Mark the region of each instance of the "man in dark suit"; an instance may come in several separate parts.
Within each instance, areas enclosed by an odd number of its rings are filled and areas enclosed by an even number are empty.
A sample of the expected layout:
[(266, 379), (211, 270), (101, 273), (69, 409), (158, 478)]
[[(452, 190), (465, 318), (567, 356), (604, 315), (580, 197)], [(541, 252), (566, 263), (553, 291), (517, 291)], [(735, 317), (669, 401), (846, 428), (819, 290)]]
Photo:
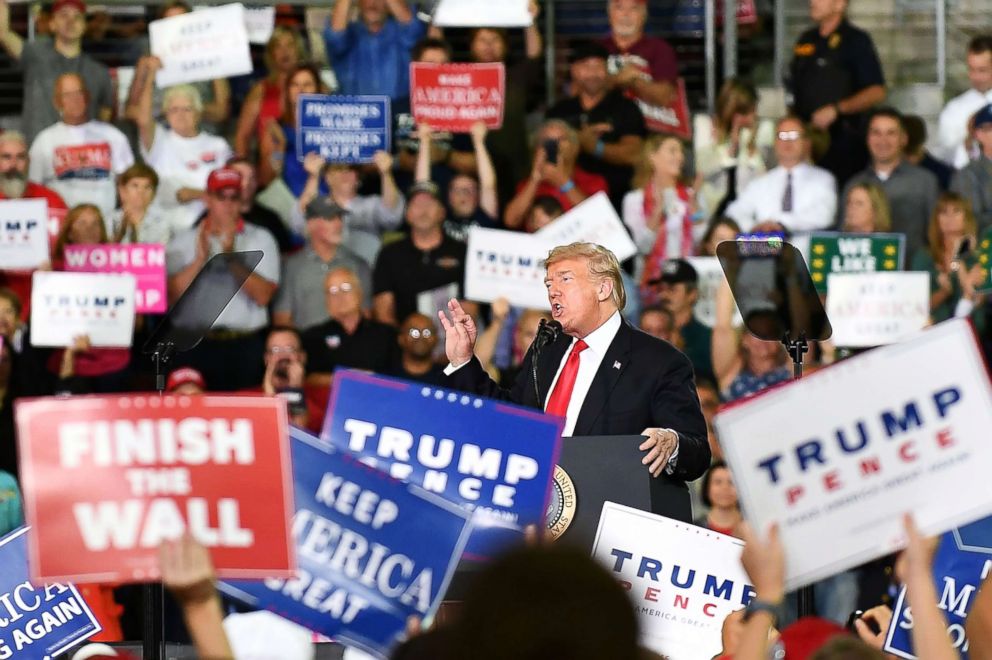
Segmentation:
[(652, 511), (690, 523), (691, 510), (686, 482), (700, 477), (709, 466), (711, 454), (689, 360), (671, 345), (631, 327), (619, 313), (627, 303), (617, 260), (609, 250), (590, 243), (577, 243), (552, 249), (546, 262), (546, 282), (553, 319), (562, 325), (563, 333), (541, 350), (537, 362), (537, 387), (533, 379), (533, 344), (526, 355), (520, 375), (509, 390), (501, 388), (486, 374), (474, 352), (477, 330), (472, 318), (454, 299), (438, 314), (445, 331), (445, 348), (450, 364), (446, 371), (450, 387), (537, 408), (566, 418), (563, 435), (647, 435), (640, 449), (646, 452), (642, 462), (652, 474)]

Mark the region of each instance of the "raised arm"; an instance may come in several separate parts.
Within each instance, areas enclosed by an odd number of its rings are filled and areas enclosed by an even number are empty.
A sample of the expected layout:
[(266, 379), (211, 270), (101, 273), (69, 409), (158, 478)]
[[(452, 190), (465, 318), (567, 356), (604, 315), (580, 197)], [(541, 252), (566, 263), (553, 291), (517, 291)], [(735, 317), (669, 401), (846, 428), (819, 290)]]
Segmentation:
[(543, 39), (537, 25), (537, 20), (539, 12), (539, 8), (537, 0), (530, 0), (528, 10), (532, 18), (532, 23), (526, 27), (524, 32), (525, 44), (525, 52), (527, 59), (536, 59), (541, 57), (543, 53)]
[(384, 207), (388, 209), (395, 209), (400, 196), (399, 190), (392, 172), (394, 160), (391, 154), (383, 150), (375, 152), (373, 158), (373, 162), (380, 176), (381, 190), (381, 200)]
[(179, 605), (198, 656), (202, 658), (225, 659), (235, 657), (223, 627), (224, 615), (220, 598), (215, 586), (215, 574), (207, 549), (189, 535), (185, 535), (179, 540), (163, 542), (159, 549), (161, 577), (164, 585), (171, 593)]
[(24, 45), (24, 40), (10, 27), (10, 12), (7, 0), (0, 0), (0, 42), (9, 55), (13, 58), (19, 60), (22, 54)]
[(485, 143), (488, 130), (484, 122), (478, 121), (471, 127), (471, 134), (477, 163), (480, 189), (479, 205), (482, 210), (493, 219), (498, 219), (499, 212), (496, 174), (494, 166)]
[(909, 540), (907, 547), (897, 563), (897, 573), (906, 587), (906, 597), (913, 614), (913, 625), (911, 633), (913, 647), (917, 657), (929, 660), (957, 660), (960, 655), (952, 648), (947, 631), (947, 621), (938, 605), (938, 599), (931, 566), (934, 545), (929, 543), (918, 531), (911, 515), (907, 514), (904, 520), (904, 526)]
[(133, 80), (126, 109), (126, 117), (136, 123), (142, 148), (146, 151), (150, 151), (154, 141), (156, 124), (153, 115), (153, 95), (155, 74), (162, 66), (158, 56), (145, 56), (139, 60), (136, 74)]
[(717, 292), (715, 315), (715, 322), (712, 334), (711, 354), (713, 370), (721, 390), (725, 388), (740, 371), (742, 364), (739, 349), (739, 340), (736, 332), (732, 325), (734, 306), (733, 296), (728, 283), (724, 280)]
[(415, 182), (419, 183), (431, 180), (431, 159), (432, 137), (432, 130), (430, 126), (424, 123), (417, 124), (417, 135), (419, 143), (419, 149), (417, 155), (415, 171)]
[(214, 98), (210, 103), (204, 103), (202, 116), (204, 120), (212, 123), (219, 124), (225, 122), (229, 118), (231, 109), (231, 96), (230, 85), (226, 79), (214, 79), (211, 83)]
[(510, 309), (509, 302), (504, 298), (499, 298), (491, 304), (492, 316), (491, 322), (478, 337), (475, 347), (475, 354), (479, 359), (483, 367), (492, 377), (496, 378), (496, 370), (493, 361), (499, 337), (502, 331)]
[(404, 24), (408, 24), (414, 17), (413, 12), (411, 11), (407, 0), (386, 0), (386, 3), (391, 13), (398, 22)]
[(342, 32), (347, 28), (352, 4), (352, 0), (337, 0), (332, 13), (331, 20), (331, 30), (335, 32)]
[(298, 200), (298, 206), (301, 211), (305, 211), (306, 206), (319, 194), (320, 175), (326, 162), (317, 152), (311, 152), (305, 156), (303, 165), (308, 176), (307, 180)]
[(253, 135), (256, 131), (256, 126), (260, 112), (264, 91), (262, 82), (258, 82), (252, 87), (243, 104), (238, 118), (234, 144), (235, 152), (242, 157), (249, 154)]

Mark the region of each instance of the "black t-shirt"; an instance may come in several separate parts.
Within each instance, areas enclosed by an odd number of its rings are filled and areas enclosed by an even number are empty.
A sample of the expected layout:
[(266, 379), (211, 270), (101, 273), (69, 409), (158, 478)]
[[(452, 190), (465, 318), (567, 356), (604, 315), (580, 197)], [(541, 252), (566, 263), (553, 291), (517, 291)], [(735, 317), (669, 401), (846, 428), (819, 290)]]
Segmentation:
[(476, 208), (472, 215), (468, 217), (459, 217), (454, 215), (449, 208), (447, 217), (443, 224), (443, 228), (447, 236), (459, 241), (467, 242), (470, 227), (477, 226), (495, 229), (500, 227), (499, 223), (480, 208)]
[(389, 375), (404, 379), (427, 384), (436, 385), (444, 385), (446, 382), (446, 378), (443, 367), (434, 363), (429, 370), (422, 374), (413, 374), (408, 371), (399, 363), (392, 371)]
[[(464, 277), (466, 250), (466, 245), (443, 234), (441, 245), (429, 251), (422, 251), (414, 246), (412, 239), (408, 237), (384, 246), (378, 256), (373, 274), (373, 290), (375, 294), (390, 292), (394, 294), (396, 319), (399, 324), (410, 314), (418, 310), (418, 295), (435, 291), (437, 301), (451, 297), (461, 297)], [(428, 305), (432, 311), (440, 308), (434, 301)]]
[[(643, 137), (647, 134), (643, 115), (635, 103), (615, 90), (606, 94), (599, 104), (588, 110), (582, 108), (578, 97), (573, 97), (560, 101), (547, 112), (547, 119), (561, 119), (577, 130), (585, 124), (607, 123), (613, 126), (613, 130), (603, 135), (602, 139), (605, 144), (613, 144), (619, 142), (621, 138), (631, 135)], [(579, 155), (577, 164), (584, 171), (601, 175), (606, 179), (614, 205), (619, 207), (619, 203), (624, 195), (631, 189), (633, 167), (609, 164), (598, 156), (584, 152)]]
[(380, 373), (389, 373), (396, 361), (398, 354), (398, 348), (395, 329), (388, 325), (365, 319), (359, 322), (354, 334), (348, 335), (341, 324), (332, 318), (303, 332), (302, 339), (303, 347), (307, 354), (307, 372), (312, 373), (332, 373), (336, 367), (345, 367), (368, 370)]
[(808, 121), (813, 113), (821, 107), (837, 102), (873, 85), (885, 85), (884, 75), (875, 47), (869, 34), (844, 20), (833, 33), (825, 37), (820, 34), (818, 27), (813, 27), (802, 34), (797, 41), (791, 66), (791, 79), (790, 84), (794, 97), (794, 109), (804, 121)]

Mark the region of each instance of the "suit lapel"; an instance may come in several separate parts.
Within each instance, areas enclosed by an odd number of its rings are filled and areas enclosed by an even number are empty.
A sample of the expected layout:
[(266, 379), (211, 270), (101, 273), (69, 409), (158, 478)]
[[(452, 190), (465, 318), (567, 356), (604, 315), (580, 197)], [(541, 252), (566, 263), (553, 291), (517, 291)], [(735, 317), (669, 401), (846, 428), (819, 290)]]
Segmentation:
[(631, 350), (631, 335), (632, 331), (625, 320), (621, 318), (621, 324), (603, 359), (587, 393), (574, 429), (573, 435), (589, 435), (589, 431), (597, 420), (611, 393), (628, 364)]

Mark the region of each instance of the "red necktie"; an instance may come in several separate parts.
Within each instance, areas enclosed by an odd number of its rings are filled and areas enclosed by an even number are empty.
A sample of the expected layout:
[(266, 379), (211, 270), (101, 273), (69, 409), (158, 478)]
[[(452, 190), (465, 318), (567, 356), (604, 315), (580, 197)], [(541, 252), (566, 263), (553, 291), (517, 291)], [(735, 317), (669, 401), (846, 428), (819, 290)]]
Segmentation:
[(589, 346), (581, 339), (574, 344), (548, 401), (545, 412), (549, 414), (565, 417), (579, 368), (580, 360), (580, 353)]

